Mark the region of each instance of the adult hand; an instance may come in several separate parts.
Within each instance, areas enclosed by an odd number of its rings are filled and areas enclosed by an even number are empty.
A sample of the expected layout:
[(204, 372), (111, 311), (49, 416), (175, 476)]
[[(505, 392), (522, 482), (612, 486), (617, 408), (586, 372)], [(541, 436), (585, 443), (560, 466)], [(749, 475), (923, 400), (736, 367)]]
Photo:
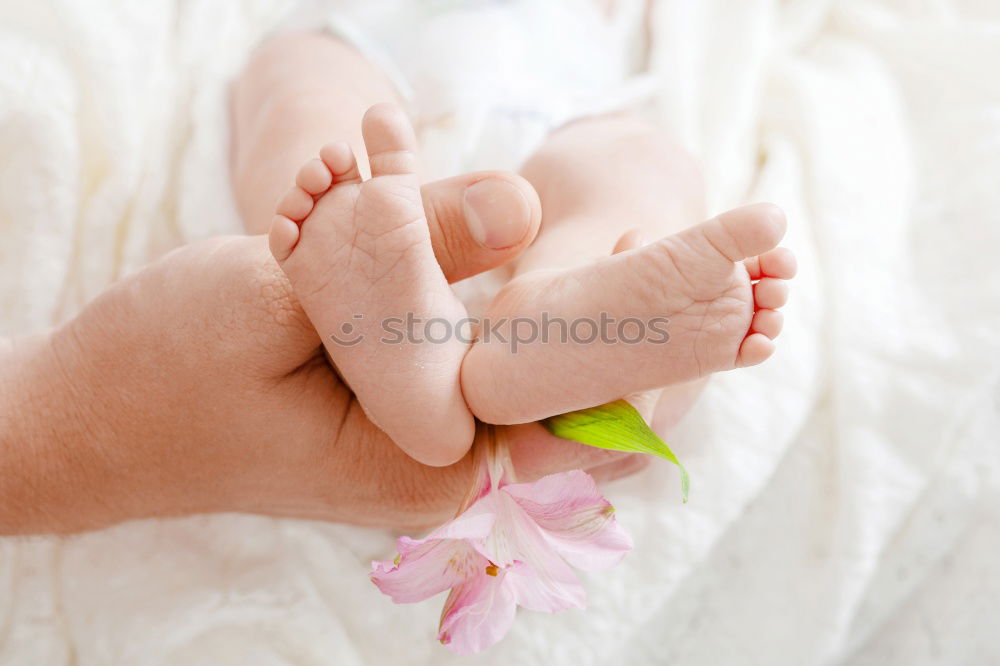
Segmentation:
[[(109, 289), (70, 323), (46, 334), (14, 341), (0, 370), (0, 533), (69, 532), (96, 528), (132, 518), (221, 511), (240, 511), (412, 529), (435, 524), (453, 512), (472, 478), (471, 456), (447, 468), (426, 467), (412, 460), (369, 421), (357, 401), (325, 359), (319, 339), (267, 249), (265, 236), (217, 238), (180, 248)], [(448, 279), (457, 280), (507, 262), (525, 248), (537, 231), (540, 215), (537, 197), (525, 180), (504, 173), (479, 173), (426, 185), (423, 196), (437, 256)], [(606, 480), (641, 467), (642, 460), (553, 438), (535, 423), (504, 429), (523, 479), (581, 467)], [(483, 246), (498, 237), (522, 239), (497, 250)]]

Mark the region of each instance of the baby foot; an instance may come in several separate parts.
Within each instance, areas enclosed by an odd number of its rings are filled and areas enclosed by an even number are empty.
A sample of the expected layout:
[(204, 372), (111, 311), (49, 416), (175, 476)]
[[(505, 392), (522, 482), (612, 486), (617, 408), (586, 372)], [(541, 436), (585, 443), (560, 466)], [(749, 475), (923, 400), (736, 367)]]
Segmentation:
[[(503, 288), (486, 314), (487, 323), (467, 356), (461, 372), (466, 400), (473, 413), (484, 421), (502, 424), (526, 422), (607, 402), (630, 393), (690, 380), (718, 371), (759, 364), (771, 355), (783, 322), (779, 308), (787, 301), (787, 280), (795, 275), (795, 260), (788, 250), (776, 247), (785, 233), (785, 216), (776, 206), (760, 204), (737, 209), (647, 246), (611, 256), (590, 265), (565, 271), (535, 271), (522, 275)], [(535, 338), (519, 345), (513, 354), (514, 339)], [(539, 335), (548, 328), (548, 343)]]
[(295, 185), (279, 203), (269, 236), (270, 250), (290, 280), (298, 300), (322, 338), (332, 360), (370, 418), (411, 456), (427, 465), (449, 465), (463, 456), (473, 441), (474, 421), (464, 402), (459, 381), (461, 361), (469, 346), (454, 335), (434, 344), (402, 334), (408, 313), (418, 322), (434, 319), (454, 331), (467, 312), (452, 292), (434, 256), (416, 173), (415, 140), (410, 123), (399, 108), (385, 103), (369, 109), (361, 124), (372, 176), (364, 182), (351, 149), (345, 142), (328, 145), (299, 171)]

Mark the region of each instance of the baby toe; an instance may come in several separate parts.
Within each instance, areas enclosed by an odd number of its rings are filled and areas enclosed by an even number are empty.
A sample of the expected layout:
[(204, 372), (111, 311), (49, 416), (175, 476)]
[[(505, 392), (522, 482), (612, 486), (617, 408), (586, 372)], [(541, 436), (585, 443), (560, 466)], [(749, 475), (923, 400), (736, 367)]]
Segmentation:
[(729, 261), (741, 261), (768, 251), (777, 246), (785, 232), (786, 224), (784, 213), (778, 207), (771, 204), (753, 204), (723, 213), (712, 220), (693, 228), (701, 231), (715, 250), (723, 254)]
[(788, 249), (784, 247), (779, 247), (760, 255), (759, 260), (760, 275), (757, 277), (769, 277), (785, 279), (790, 279), (794, 277), (797, 271), (797, 262), (794, 254)]
[(360, 182), (361, 178), (356, 158), (349, 144), (343, 141), (323, 145), (320, 151), (320, 157), (332, 174), (335, 183)]
[(737, 367), (746, 367), (760, 364), (772, 355), (775, 349), (775, 343), (766, 336), (760, 333), (752, 333), (746, 337), (741, 345), (736, 362)]
[(281, 200), (276, 208), (276, 213), (284, 216), (296, 222), (300, 222), (308, 216), (312, 210), (314, 205), (314, 201), (312, 196), (298, 185), (289, 190)]
[(760, 333), (773, 340), (779, 335), (783, 327), (783, 315), (780, 311), (767, 309), (761, 309), (756, 312), (753, 317), (750, 329), (751, 333)]
[(787, 283), (783, 280), (772, 278), (763, 278), (753, 286), (755, 306), (755, 309), (776, 309), (783, 306), (787, 302), (788, 294), (788, 288)]
[(365, 114), (362, 121), (362, 132), (368, 154), (369, 164), (373, 178), (383, 176), (416, 174), (417, 170), (416, 154), (416, 138), (411, 124), (403, 110), (396, 105), (388, 103), (373, 105)]
[(327, 165), (321, 159), (312, 159), (303, 166), (299, 171), (296, 177), (296, 185), (312, 196), (317, 196), (329, 189), (332, 183), (333, 177)]
[(270, 251), (276, 260), (280, 263), (284, 262), (291, 254), (299, 238), (299, 228), (297, 224), (286, 216), (278, 214), (273, 218), (268, 237)]

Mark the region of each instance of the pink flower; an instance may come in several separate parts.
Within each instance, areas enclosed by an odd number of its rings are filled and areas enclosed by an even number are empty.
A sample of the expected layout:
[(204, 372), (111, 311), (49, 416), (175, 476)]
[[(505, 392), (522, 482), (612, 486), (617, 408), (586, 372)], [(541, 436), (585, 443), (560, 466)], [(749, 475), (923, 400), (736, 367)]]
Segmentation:
[(450, 588), (442, 613), (438, 638), (453, 651), (464, 654), (478, 652), (499, 641), (511, 627), (517, 606), (546, 612), (585, 607), (585, 591), (572, 568), (589, 571), (607, 568), (619, 562), (632, 547), (631, 539), (614, 518), (614, 509), (601, 494), (592, 477), (580, 470), (546, 476), (532, 483), (506, 483), (510, 465), (498, 464), (494, 454), (470, 495), (468, 508), (421, 540), (399, 537), (397, 558), (391, 562), (373, 562), (372, 581), (397, 603), (418, 602)]

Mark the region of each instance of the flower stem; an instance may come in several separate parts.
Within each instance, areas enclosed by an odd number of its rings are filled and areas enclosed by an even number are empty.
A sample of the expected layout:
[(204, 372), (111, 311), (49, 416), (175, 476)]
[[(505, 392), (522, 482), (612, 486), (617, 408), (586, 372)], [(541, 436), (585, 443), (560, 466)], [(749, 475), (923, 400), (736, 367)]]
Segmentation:
[(505, 428), (477, 421), (476, 437), (472, 447), (473, 471), (473, 479), (470, 487), (459, 506), (456, 516), (462, 513), (477, 500), (489, 492), (507, 484), (516, 483), (516, 475), (509, 449)]

